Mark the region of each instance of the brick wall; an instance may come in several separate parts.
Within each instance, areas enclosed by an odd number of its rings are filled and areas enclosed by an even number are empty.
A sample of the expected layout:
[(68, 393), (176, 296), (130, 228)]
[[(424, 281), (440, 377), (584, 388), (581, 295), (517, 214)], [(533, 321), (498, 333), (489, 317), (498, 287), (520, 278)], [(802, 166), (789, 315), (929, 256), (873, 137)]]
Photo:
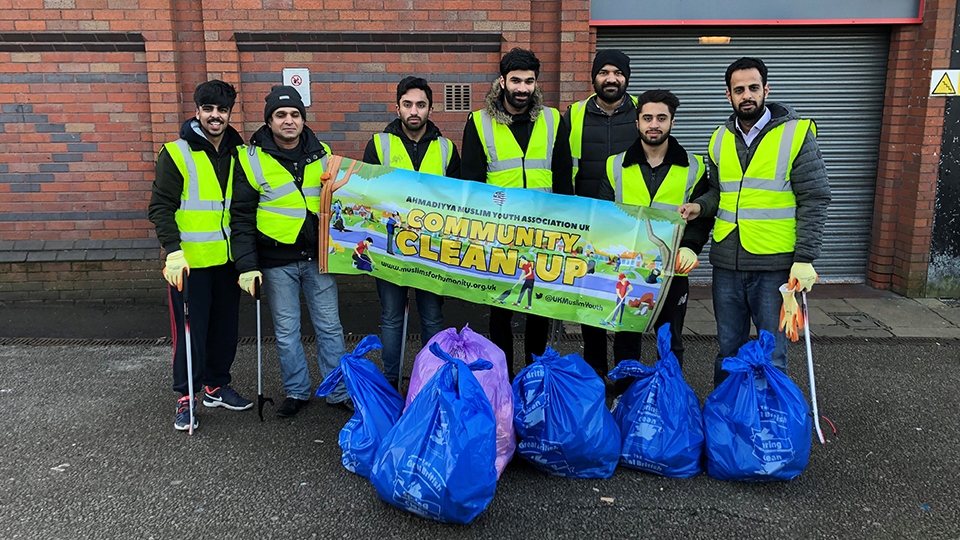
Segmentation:
[(432, 117), (447, 137), (459, 144), (467, 113), (443, 110), (444, 84), (472, 84), (472, 110), (481, 107), (502, 53), (517, 45), (535, 50), (543, 63), (541, 83), (549, 105), (563, 107), (589, 90), (587, 73), (593, 44), (587, 1), (439, 0), (428, 9), (412, 0), (112, 0), (101, 2), (82, 0), (0, 0), (0, 225), (0, 301), (165, 302), (160, 256), (152, 225), (145, 218), (156, 153), (164, 142), (174, 139), (183, 119), (193, 114), (192, 92), (198, 82), (218, 77), (237, 86), (240, 96), (231, 121), (246, 138), (262, 124), (263, 98), (280, 79), (283, 67), (310, 68), (313, 103), (307, 114), (308, 124), (336, 153), (359, 159), (370, 136), (395, 117), (395, 87), (401, 77), (411, 74), (425, 76), (433, 85), (436, 109)]
[[(402, 76), (416, 73), (431, 81), (436, 95), (434, 120), (445, 134), (459, 144), (466, 113), (443, 110), (443, 84), (472, 84), (472, 109), (480, 108), (502, 53), (517, 45), (533, 49), (544, 62), (540, 81), (548, 104), (560, 108), (590, 93), (589, 68), (595, 48), (595, 33), (589, 26), (589, 0), (439, 0), (428, 7), (410, 0), (77, 0), (0, 0), (0, 213), (0, 300), (103, 300), (110, 297), (163, 302), (159, 249), (145, 214), (156, 151), (175, 136), (183, 119), (193, 113), (192, 92), (197, 82), (216, 77), (237, 85), (241, 96), (232, 121), (246, 138), (262, 123), (263, 97), (280, 80), (283, 67), (305, 67), (311, 69), (313, 105), (308, 109), (307, 122), (339, 154), (358, 159), (369, 136), (395, 117), (395, 84)], [(926, 278), (944, 101), (926, 99), (930, 68), (947, 67), (956, 1), (927, 0), (923, 24), (893, 28), (869, 276), (871, 285), (910, 295), (922, 294)]]
[(926, 288), (944, 111), (944, 98), (928, 98), (931, 69), (948, 69), (954, 28), (956, 4), (955, 0), (928, 0), (924, 6), (923, 25), (898, 27), (892, 31), (884, 109), (874, 215), (874, 227), (868, 271), (868, 282), (876, 288), (887, 289), (908, 296), (923, 296)]

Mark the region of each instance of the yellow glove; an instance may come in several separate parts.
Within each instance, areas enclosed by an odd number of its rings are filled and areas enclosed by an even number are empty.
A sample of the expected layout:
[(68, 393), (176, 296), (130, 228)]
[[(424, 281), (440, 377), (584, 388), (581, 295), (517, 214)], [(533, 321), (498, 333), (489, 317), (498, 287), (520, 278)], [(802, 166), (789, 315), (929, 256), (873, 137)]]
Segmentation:
[(690, 249), (685, 247), (681, 247), (678, 252), (675, 267), (675, 272), (679, 274), (687, 274), (700, 265), (696, 253)]
[(804, 329), (804, 323), (799, 305), (796, 300), (795, 291), (790, 288), (787, 283), (779, 288), (783, 298), (779, 325), (779, 329), (785, 332), (787, 338), (795, 342), (799, 340), (799, 330)]
[(794, 262), (790, 270), (788, 285), (793, 290), (798, 292), (803, 291), (809, 292), (812, 288), (813, 284), (817, 281), (818, 275), (811, 263), (804, 263)]
[(256, 270), (240, 273), (238, 283), (241, 288), (255, 298), (255, 282), (258, 281), (262, 284), (262, 273)]
[(181, 249), (168, 254), (165, 261), (165, 266), (163, 270), (164, 277), (171, 286), (176, 287), (178, 291), (182, 291), (183, 279), (184, 270), (189, 276), (189, 266), (185, 258), (184, 252)]

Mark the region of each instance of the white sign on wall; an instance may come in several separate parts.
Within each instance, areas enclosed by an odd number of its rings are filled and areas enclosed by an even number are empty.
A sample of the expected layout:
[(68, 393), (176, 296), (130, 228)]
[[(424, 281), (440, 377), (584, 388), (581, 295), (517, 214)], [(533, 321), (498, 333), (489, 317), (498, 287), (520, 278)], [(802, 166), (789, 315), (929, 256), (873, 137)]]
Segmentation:
[(301, 96), (304, 106), (308, 108), (311, 104), (310, 91), (310, 76), (309, 69), (305, 68), (283, 68), (282, 73), (283, 85), (291, 86), (297, 89)]

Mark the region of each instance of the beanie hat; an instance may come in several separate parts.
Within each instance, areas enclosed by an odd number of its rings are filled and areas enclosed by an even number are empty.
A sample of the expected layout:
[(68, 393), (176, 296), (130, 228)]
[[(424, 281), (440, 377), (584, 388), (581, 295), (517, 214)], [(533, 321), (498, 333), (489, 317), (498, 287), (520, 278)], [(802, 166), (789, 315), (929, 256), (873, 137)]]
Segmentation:
[(627, 83), (629, 83), (630, 75), (630, 60), (628, 56), (621, 51), (613, 49), (598, 51), (593, 64), (591, 76), (591, 80), (594, 80), (601, 69), (608, 64), (615, 66), (623, 72)]
[(282, 86), (278, 85), (273, 87), (271, 91), (265, 98), (264, 121), (269, 125), (271, 116), (277, 109), (285, 107), (294, 107), (300, 112), (301, 116), (305, 118), (305, 108), (301, 97), (298, 91), (294, 88), (290, 86)]

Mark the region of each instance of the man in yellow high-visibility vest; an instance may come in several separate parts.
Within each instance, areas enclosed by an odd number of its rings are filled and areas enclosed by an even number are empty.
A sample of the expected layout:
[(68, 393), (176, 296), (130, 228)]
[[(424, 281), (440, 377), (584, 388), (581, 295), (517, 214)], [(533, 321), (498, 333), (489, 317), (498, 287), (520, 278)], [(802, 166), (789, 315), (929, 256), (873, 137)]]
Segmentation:
[[(253, 296), (255, 282), (261, 279), (273, 321), (285, 398), (275, 411), (278, 417), (293, 417), (307, 404), (313, 392), (307, 361), (301, 339), (301, 289), (316, 334), (318, 362), (321, 376), (325, 377), (338, 366), (345, 349), (342, 325), (340, 321), (337, 284), (333, 275), (320, 273), (317, 257), (319, 246), (319, 211), (322, 177), (330, 151), (305, 124), (305, 107), (297, 90), (289, 86), (275, 86), (265, 99), (264, 124), (251, 138), (249, 146), (240, 148), (231, 214), (234, 231), (232, 245), (242, 288)], [(327, 398), (327, 404), (334, 407), (354, 410), (342, 382)]]
[[(365, 147), (363, 162), (388, 165), (393, 167), (455, 178), (459, 176), (460, 160), (456, 145), (442, 135), (439, 129), (429, 118), (433, 108), (432, 103), (433, 93), (427, 81), (419, 77), (407, 76), (397, 86), (397, 118), (385, 127), (382, 133), (374, 135)], [(382, 355), (385, 376), (392, 385), (399, 388), (402, 344), (406, 337), (402, 333), (409, 292), (407, 288), (375, 277), (378, 294), (382, 305), (381, 326)], [(443, 297), (427, 290), (416, 290), (416, 300), (421, 326), (420, 339), (423, 346), (437, 333), (444, 329), (442, 308)], [(387, 220), (388, 243), (387, 252), (393, 255), (393, 230), (401, 223), (391, 215)]]
[[(571, 178), (572, 169), (569, 142), (569, 130), (561, 120), (559, 111), (544, 104), (543, 96), (537, 83), (541, 63), (532, 51), (515, 47), (500, 60), (500, 76), (486, 96), (484, 108), (470, 114), (464, 128), (462, 144), (461, 178), (508, 188), (522, 188), (565, 194), (573, 194)], [(490, 331), (492, 341), (504, 351), (510, 375), (514, 375), (511, 319), (513, 311), (491, 306)], [(526, 319), (524, 364), (529, 363), (534, 355), (543, 355), (547, 342), (549, 319), (528, 313)]]
[[(174, 426), (178, 430), (190, 430), (190, 418), (182, 285), (187, 280), (190, 312), (193, 387), (204, 390), (204, 406), (237, 410), (251, 409), (253, 403), (239, 395), (230, 385), (230, 370), (237, 350), (239, 298), (240, 292), (236, 285), (237, 274), (229, 247), (230, 230), (229, 209), (237, 147), (244, 144), (239, 134), (228, 122), (237, 94), (233, 86), (218, 79), (198, 84), (194, 94), (196, 116), (184, 122), (177, 140), (164, 145), (158, 155), (148, 215), (156, 227), (157, 237), (167, 254), (163, 275), (170, 285), (168, 289), (174, 341), (173, 390), (179, 393)], [(193, 428), (199, 427), (195, 414)]]
[[(675, 272), (668, 291), (656, 300), (662, 306), (654, 326), (656, 330), (669, 322), (672, 335), (671, 349), (682, 366), (684, 358), (684, 348), (682, 337), (689, 290), (688, 273), (699, 264), (697, 256), (707, 241), (714, 222), (716, 194), (710, 194), (703, 157), (689, 152), (671, 135), (680, 101), (672, 92), (665, 90), (650, 90), (638, 96), (636, 125), (639, 135), (635, 143), (625, 151), (609, 157), (606, 164), (607, 181), (601, 184), (598, 198), (670, 211), (680, 211), (682, 216), (688, 220), (675, 259), (663, 264), (673, 264)], [(614, 361), (640, 357), (641, 334), (636, 332), (618, 332), (615, 339)], [(625, 390), (625, 384), (617, 384), (618, 391)], [(656, 278), (652, 275), (645, 277), (655, 284)]]
[(778, 329), (783, 299), (778, 288), (787, 282), (794, 291), (809, 291), (818, 277), (812, 264), (820, 255), (823, 230), (831, 197), (828, 177), (816, 138), (816, 125), (810, 120), (801, 119), (795, 110), (781, 103), (765, 102), (770, 90), (767, 80), (767, 68), (761, 59), (743, 57), (734, 62), (725, 70), (726, 96), (733, 108), (733, 115), (713, 133), (709, 147), (711, 184), (720, 194), (709, 260), (713, 266), (713, 298), (720, 349), (714, 365), (714, 382), (716, 386), (727, 377), (721, 366), (724, 358), (736, 355), (738, 349), (749, 340), (751, 319), (756, 328), (776, 334), (776, 347), (772, 358), (774, 366), (787, 371), (787, 336)]

